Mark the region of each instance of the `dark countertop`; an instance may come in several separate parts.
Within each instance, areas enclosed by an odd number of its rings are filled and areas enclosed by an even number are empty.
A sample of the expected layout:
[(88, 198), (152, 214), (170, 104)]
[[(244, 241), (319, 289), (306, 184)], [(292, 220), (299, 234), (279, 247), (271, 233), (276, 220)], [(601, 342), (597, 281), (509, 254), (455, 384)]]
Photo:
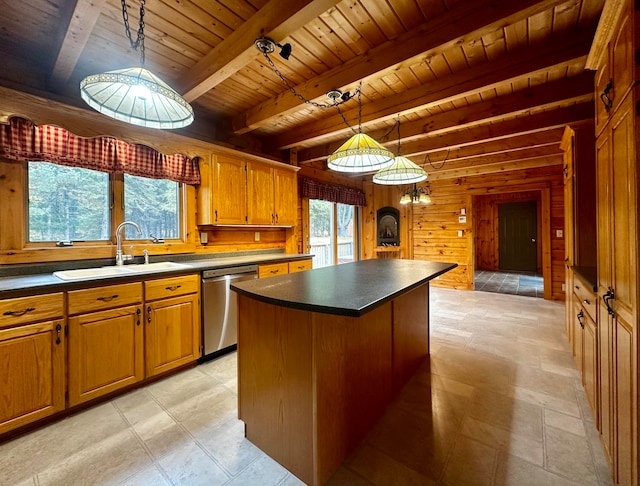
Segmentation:
[[(189, 255), (192, 259), (186, 259), (184, 255), (173, 255), (160, 258), (151, 258), (151, 263), (159, 261), (172, 261), (184, 264), (185, 268), (165, 270), (149, 273), (70, 281), (63, 280), (53, 275), (53, 269), (49, 269), (52, 273), (20, 274), (0, 277), (0, 298), (9, 298), (48, 292), (56, 292), (79, 288), (120, 283), (131, 281), (139, 281), (160, 276), (166, 276), (199, 272), (211, 269), (232, 268), (244, 265), (253, 264), (271, 263), (312, 258), (314, 255), (304, 254), (266, 253), (260, 254), (253, 253), (234, 256), (218, 257), (214, 254), (210, 255), (200, 254)], [(96, 267), (113, 264), (113, 259), (91, 265)], [(82, 262), (75, 262), (76, 268), (90, 268)], [(68, 262), (64, 264), (66, 268), (73, 268), (74, 262)]]
[(573, 266), (572, 269), (575, 274), (577, 274), (580, 279), (595, 292), (597, 292), (597, 271), (596, 267)]
[(411, 260), (389, 259), (372, 259), (272, 277), (265, 279), (244, 281), (232, 284), (231, 288), (241, 294), (260, 301), (285, 307), (315, 312), (347, 316), (359, 317), (388, 301), (421, 285), (454, 268), (458, 264)]

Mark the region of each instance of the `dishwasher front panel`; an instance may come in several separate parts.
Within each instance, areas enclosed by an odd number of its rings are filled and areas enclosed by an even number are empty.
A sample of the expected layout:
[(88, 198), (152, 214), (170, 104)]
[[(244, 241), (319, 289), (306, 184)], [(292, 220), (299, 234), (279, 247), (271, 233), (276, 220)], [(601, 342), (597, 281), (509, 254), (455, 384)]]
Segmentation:
[(202, 278), (202, 323), (203, 357), (237, 344), (237, 294), (230, 289), (230, 283), (257, 278), (257, 273), (242, 273), (221, 276), (213, 278)]

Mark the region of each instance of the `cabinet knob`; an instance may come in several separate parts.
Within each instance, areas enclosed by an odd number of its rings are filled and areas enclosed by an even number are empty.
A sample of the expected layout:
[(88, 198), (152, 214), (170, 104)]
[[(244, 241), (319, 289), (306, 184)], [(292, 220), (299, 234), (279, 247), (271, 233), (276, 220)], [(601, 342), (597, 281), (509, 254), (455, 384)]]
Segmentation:
[(585, 305), (590, 305), (590, 301), (588, 299), (584, 299), (583, 302)]

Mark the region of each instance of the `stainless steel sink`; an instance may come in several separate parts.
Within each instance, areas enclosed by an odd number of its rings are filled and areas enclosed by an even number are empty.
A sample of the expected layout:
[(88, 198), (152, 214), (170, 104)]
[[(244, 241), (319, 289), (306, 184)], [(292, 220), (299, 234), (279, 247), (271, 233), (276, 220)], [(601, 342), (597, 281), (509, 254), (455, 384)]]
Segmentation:
[(174, 262), (157, 262), (148, 264), (137, 264), (117, 266), (116, 265), (100, 267), (59, 271), (53, 272), (53, 275), (65, 281), (74, 281), (89, 280), (147, 273), (160, 272), (158, 271), (188, 268), (188, 265)]

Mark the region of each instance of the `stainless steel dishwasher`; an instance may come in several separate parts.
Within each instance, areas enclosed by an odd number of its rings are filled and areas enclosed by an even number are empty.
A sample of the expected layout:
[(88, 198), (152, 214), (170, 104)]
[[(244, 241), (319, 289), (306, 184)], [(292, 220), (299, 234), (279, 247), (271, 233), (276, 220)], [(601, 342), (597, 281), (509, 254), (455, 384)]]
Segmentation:
[(205, 361), (235, 349), (237, 345), (237, 294), (230, 289), (231, 283), (243, 280), (254, 279), (258, 276), (257, 265), (246, 265), (237, 267), (211, 270), (204, 271), (202, 275), (202, 326), (203, 354), (200, 361)]

